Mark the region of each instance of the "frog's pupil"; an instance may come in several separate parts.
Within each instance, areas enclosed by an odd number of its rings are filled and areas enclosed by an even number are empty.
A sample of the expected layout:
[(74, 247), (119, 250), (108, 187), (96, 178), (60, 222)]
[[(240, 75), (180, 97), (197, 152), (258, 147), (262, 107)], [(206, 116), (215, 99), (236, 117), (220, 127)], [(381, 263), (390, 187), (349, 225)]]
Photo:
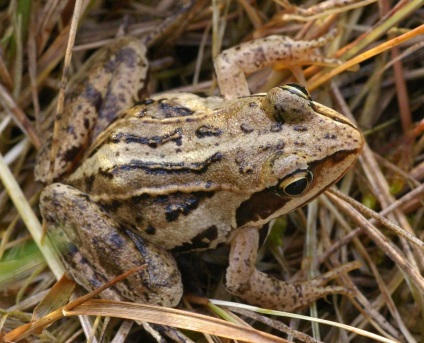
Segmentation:
[(289, 195), (295, 196), (296, 195), (300, 195), (306, 188), (308, 184), (308, 180), (305, 176), (304, 178), (299, 179), (289, 184), (284, 188), (284, 192)]

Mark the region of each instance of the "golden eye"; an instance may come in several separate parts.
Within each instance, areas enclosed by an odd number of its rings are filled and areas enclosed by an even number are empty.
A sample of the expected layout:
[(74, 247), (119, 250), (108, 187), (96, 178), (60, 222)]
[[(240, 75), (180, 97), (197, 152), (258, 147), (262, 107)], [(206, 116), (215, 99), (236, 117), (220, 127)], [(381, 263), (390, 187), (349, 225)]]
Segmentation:
[(281, 180), (276, 189), (278, 194), (288, 196), (294, 197), (302, 195), (309, 186), (313, 179), (313, 175), (310, 171), (306, 170), (300, 170), (291, 174), (282, 180)]

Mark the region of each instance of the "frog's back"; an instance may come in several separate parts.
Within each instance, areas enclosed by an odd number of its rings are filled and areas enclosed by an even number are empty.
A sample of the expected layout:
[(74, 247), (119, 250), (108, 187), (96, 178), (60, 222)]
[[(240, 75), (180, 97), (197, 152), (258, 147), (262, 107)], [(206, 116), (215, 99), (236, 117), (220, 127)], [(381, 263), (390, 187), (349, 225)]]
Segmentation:
[[(142, 101), (130, 109), (122, 113), (109, 128), (102, 133), (79, 167), (68, 179), (68, 183), (81, 190), (92, 195), (108, 193), (112, 196), (119, 197), (130, 190), (138, 195), (145, 193), (169, 193), (169, 187), (174, 187), (176, 191), (190, 192), (197, 191), (209, 191), (210, 189), (239, 187), (240, 177), (244, 167), (247, 175), (253, 177), (249, 182), (251, 188), (255, 183), (255, 178), (260, 173), (253, 173), (250, 167), (244, 165), (244, 153), (251, 155), (248, 148), (254, 132), (264, 131), (264, 120), (271, 129), (272, 120), (260, 113), (260, 98), (254, 97), (245, 101), (251, 103), (248, 111), (243, 111), (243, 102), (229, 103), (218, 97), (202, 98), (192, 94), (180, 93), (171, 93)], [(256, 163), (259, 169), (264, 159), (272, 155), (272, 148)], [(255, 104), (258, 115), (252, 114), (252, 104)], [(275, 137), (270, 136), (269, 140), (275, 142)]]
[[(235, 130), (242, 130), (239, 125), (232, 127), (233, 120), (229, 120), (232, 106), (220, 98), (202, 98), (192, 94), (180, 94), (161, 96), (143, 101), (121, 114), (109, 128), (102, 133), (79, 167), (68, 179), (68, 183), (86, 193), (123, 227), (130, 228), (161, 247), (183, 251), (197, 249), (207, 249), (227, 241), (235, 226), (234, 209), (248, 194), (243, 192), (240, 184), (248, 184), (252, 188), (259, 173), (248, 173), (253, 182), (240, 181), (240, 167), (233, 156), (235, 147), (240, 151), (240, 145), (234, 142)], [(210, 210), (223, 207), (218, 213)], [(247, 136), (249, 130), (244, 129)]]
[[(230, 240), (231, 232), (237, 227), (235, 211), (238, 205), (249, 197), (251, 192), (262, 188), (260, 170), (265, 160), (274, 153), (271, 144), (276, 142), (272, 128), (272, 120), (263, 114), (260, 105), (263, 97), (251, 97), (232, 103), (215, 97), (201, 98), (192, 94), (168, 94), (143, 101), (121, 114), (109, 128), (102, 133), (79, 167), (68, 179), (68, 183), (86, 193), (123, 227), (130, 228), (159, 246), (180, 251), (211, 248)], [(258, 134), (263, 144), (269, 146), (262, 155), (258, 154), (252, 159), (252, 142)], [(268, 139), (264, 127), (270, 127)]]

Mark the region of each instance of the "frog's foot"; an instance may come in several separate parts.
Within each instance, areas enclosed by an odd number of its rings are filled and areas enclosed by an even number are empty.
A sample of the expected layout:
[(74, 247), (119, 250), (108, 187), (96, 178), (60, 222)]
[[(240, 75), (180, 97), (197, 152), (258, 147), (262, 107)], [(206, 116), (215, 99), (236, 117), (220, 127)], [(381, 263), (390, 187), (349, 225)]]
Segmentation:
[(61, 184), (53, 184), (45, 188), (41, 196), (40, 201), (42, 213), (47, 226), (49, 236), (60, 253), (68, 271), (79, 284), (88, 290), (92, 290), (130, 269), (146, 264), (146, 269), (136, 273), (123, 280), (101, 294), (102, 297), (115, 300), (128, 300), (136, 302), (167, 306), (176, 306), (182, 295), (181, 277), (174, 259), (168, 252), (155, 246), (114, 222), (97, 204), (91, 201), (88, 195), (72, 187)]
[[(241, 230), (237, 235), (232, 242), (229, 260), (230, 261), (226, 276), (226, 286), (229, 292), (252, 304), (267, 308), (289, 311), (308, 305), (312, 302), (327, 295), (334, 294), (339, 294), (352, 295), (352, 292), (347, 288), (339, 286), (323, 286), (330, 280), (340, 275), (340, 270), (336, 269), (321, 276), (309, 281), (291, 284), (278, 280), (259, 271), (255, 267), (259, 238), (259, 234), (257, 228), (247, 228)], [(344, 272), (346, 268), (342, 266), (341, 268)]]

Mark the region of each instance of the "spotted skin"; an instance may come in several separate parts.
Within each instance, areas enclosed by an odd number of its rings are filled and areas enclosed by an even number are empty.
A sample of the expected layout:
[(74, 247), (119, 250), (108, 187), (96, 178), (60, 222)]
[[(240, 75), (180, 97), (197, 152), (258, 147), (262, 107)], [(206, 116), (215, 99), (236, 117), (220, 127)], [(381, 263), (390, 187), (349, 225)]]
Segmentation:
[[(47, 186), (40, 197), (41, 213), (70, 273), (81, 285), (90, 290), (135, 266), (145, 264), (147, 269), (136, 274), (108, 291), (107, 297), (166, 306), (176, 306), (182, 295), (181, 277), (171, 254), (216, 248), (223, 244), (231, 244), (231, 250), (226, 285), (231, 292), (249, 302), (272, 308), (291, 309), (327, 294), (348, 292), (344, 289), (323, 287), (324, 282), (291, 286), (257, 272), (255, 263), (259, 232), (270, 220), (299, 207), (316, 197), (344, 175), (356, 160), (363, 143), (363, 137), (357, 128), (337, 112), (312, 101), (305, 89), (297, 85), (287, 85), (274, 88), (265, 94), (249, 95), (247, 91), (234, 86), (230, 93), (218, 76), (223, 97), (202, 97), (187, 93), (166, 93), (139, 101), (138, 94), (145, 78), (145, 52), (134, 39), (126, 38), (117, 41), (115, 45), (124, 44), (118, 53), (105, 49), (98, 53), (105, 76), (104, 81), (95, 68), (80, 82), (82, 89), (76, 88), (70, 92), (68, 103), (71, 120), (78, 110), (83, 111), (84, 119), (66, 121), (62, 128), (63, 136), (72, 138), (60, 149), (54, 177), (65, 181)], [(260, 47), (253, 52), (257, 68), (275, 59)], [(292, 48), (300, 44), (290, 41), (281, 57), (294, 56)], [(42, 180), (46, 175), (46, 163), (40, 163), (35, 175)], [(231, 63), (232, 57), (224, 52), (222, 59)], [(98, 118), (91, 114), (98, 111), (104, 113)], [(144, 71), (136, 76), (133, 68)], [(124, 71), (116, 72), (114, 67), (123, 67)], [(265, 48), (273, 38), (263, 41)], [(237, 51), (243, 53), (247, 47), (240, 47)], [(296, 194), (283, 193), (287, 188)]]

